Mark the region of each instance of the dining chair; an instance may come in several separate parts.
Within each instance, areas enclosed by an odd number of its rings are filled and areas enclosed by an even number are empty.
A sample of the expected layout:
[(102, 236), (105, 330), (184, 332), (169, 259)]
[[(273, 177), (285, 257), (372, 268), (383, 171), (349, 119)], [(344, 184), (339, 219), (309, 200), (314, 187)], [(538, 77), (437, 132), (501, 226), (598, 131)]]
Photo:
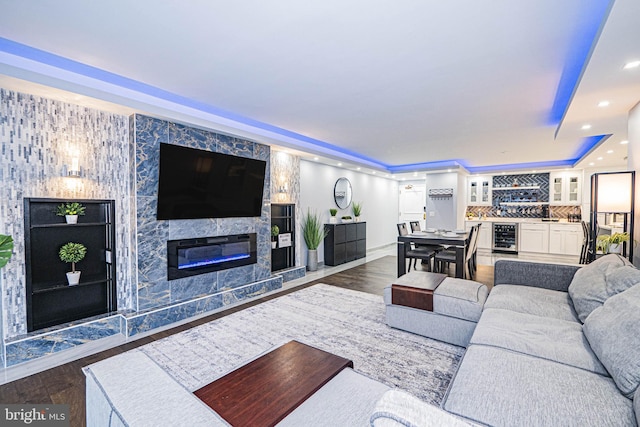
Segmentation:
[(421, 231), (420, 221), (410, 221), (410, 226), (412, 233), (414, 232)]
[[(407, 271), (408, 273), (411, 269), (411, 262), (413, 259), (414, 266), (414, 270), (418, 269), (417, 268), (417, 260), (425, 261), (427, 265), (428, 271), (432, 271), (431, 262), (437, 252), (430, 248), (432, 247), (426, 246), (416, 246), (412, 243), (410, 248), (405, 252), (405, 257), (409, 259), (409, 263)], [(397, 225), (399, 236), (408, 236), (408, 232), (407, 228), (406, 223), (398, 223)]]
[(585, 264), (589, 263), (589, 253), (591, 245), (591, 235), (590, 224), (585, 222), (586, 221), (581, 221), (583, 232), (583, 241), (579, 264)]
[[(472, 279), (475, 272), (475, 268), (473, 262), (477, 248), (477, 242), (480, 224), (477, 224), (470, 229), (470, 235), (465, 257), (463, 268), (464, 268), (463, 277), (466, 279)], [(446, 263), (448, 269), (451, 264), (456, 264), (456, 254), (455, 250), (444, 250), (446, 251), (439, 252), (435, 255), (434, 264), (435, 268), (438, 272), (442, 272)]]

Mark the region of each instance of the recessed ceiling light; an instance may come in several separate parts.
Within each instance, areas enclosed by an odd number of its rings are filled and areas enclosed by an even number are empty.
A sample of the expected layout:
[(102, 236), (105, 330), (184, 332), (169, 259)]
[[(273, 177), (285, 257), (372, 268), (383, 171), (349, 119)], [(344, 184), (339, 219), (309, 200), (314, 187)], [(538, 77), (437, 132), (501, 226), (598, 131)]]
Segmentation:
[(388, 174), (384, 174), (386, 175), (384, 176), (388, 178), (390, 176)]
[(602, 157), (598, 157), (597, 160), (601, 160), (604, 158)]
[(342, 163), (339, 163), (336, 165), (341, 166), (342, 166)]
[(360, 171), (361, 169), (361, 167), (357, 167), (357, 170)]
[(448, 171), (450, 174), (451, 170), (452, 169), (447, 169), (447, 173)]
[(628, 140), (624, 140), (620, 142), (620, 144), (624, 145), (628, 144)]
[(594, 162), (590, 162), (589, 165), (589, 166), (593, 166), (596, 164)]
[(610, 154), (614, 152), (613, 150), (609, 150), (608, 149), (607, 154)]
[(376, 171), (372, 171), (372, 174), (375, 175), (376, 173)]
[(396, 177), (397, 176), (393, 175), (390, 177), (395, 179)]
[(320, 159), (318, 157), (314, 157), (313, 159), (314, 161), (318, 161)]
[(610, 102), (605, 100), (606, 101), (601, 101), (598, 103), (598, 107), (606, 107), (610, 105)]
[(591, 129), (592, 126), (590, 124), (586, 124), (581, 127), (582, 130), (586, 130)]
[(640, 67), (640, 60), (636, 60), (638, 61), (632, 61), (625, 64), (623, 68), (626, 69), (631, 69), (635, 68)]
[(536, 170), (533, 170), (532, 173), (536, 173)]
[(502, 172), (502, 175), (505, 175), (506, 173), (507, 172)]
[(414, 172), (413, 176), (416, 177), (418, 176), (418, 173), (416, 172)]

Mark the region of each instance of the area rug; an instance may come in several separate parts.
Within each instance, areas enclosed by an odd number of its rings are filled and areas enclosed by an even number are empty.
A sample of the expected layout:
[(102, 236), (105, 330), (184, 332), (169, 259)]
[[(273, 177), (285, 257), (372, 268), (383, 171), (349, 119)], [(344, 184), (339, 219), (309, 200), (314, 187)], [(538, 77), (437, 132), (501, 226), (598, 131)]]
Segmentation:
[(385, 323), (385, 307), (381, 296), (319, 284), (257, 305), (194, 328), (146, 345), (139, 349), (154, 360), (187, 389), (194, 391), (254, 358), (293, 339), (352, 360), (355, 370), (392, 387), (398, 387), (429, 403), (439, 405), (464, 352), (462, 348), (390, 328)]

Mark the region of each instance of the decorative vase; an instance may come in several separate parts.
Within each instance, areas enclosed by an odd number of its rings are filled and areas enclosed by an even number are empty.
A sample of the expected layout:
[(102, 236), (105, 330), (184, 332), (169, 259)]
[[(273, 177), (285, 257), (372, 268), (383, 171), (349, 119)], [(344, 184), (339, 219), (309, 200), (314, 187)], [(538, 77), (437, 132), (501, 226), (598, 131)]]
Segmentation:
[(318, 254), (316, 249), (312, 250), (308, 250), (307, 257), (307, 270), (310, 271), (315, 271), (317, 270), (318, 262)]
[(277, 247), (277, 241), (273, 240), (275, 241), (271, 241), (271, 243), (272, 249), (276, 249)]
[(66, 272), (68, 283), (71, 286), (76, 285), (79, 283), (81, 271), (77, 271), (73, 272)]
[(336, 224), (337, 222), (337, 218), (335, 216), (331, 216), (329, 220), (329, 223), (332, 224)]
[(619, 254), (622, 252), (622, 245), (620, 244), (614, 243), (609, 244), (608, 253), (612, 253)]
[(66, 223), (69, 224), (77, 224), (78, 216), (79, 215), (65, 215)]
[(355, 222), (359, 222), (360, 220), (360, 216), (356, 216), (355, 218)]

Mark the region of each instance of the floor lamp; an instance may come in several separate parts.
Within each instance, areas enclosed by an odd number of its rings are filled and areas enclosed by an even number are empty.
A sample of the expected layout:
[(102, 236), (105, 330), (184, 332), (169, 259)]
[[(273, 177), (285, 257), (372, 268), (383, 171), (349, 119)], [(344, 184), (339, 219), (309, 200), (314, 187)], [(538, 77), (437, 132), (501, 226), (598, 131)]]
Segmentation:
[(591, 242), (590, 261), (595, 260), (596, 248), (596, 239), (599, 228), (596, 216), (600, 213), (614, 213), (623, 214), (623, 231), (628, 232), (630, 236), (629, 242), (623, 243), (623, 256), (628, 257), (630, 261), (633, 261), (634, 217), (635, 182), (635, 171), (627, 171), (623, 172), (599, 173), (591, 175)]

